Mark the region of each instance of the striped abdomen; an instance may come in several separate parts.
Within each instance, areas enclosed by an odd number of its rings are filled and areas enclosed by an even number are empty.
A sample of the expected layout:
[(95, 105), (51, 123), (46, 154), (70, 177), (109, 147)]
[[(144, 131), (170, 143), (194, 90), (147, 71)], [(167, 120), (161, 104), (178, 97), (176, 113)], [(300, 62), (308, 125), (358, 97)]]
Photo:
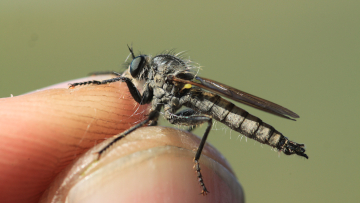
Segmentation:
[(304, 145), (293, 142), (289, 140), (279, 132), (270, 125), (264, 122), (260, 119), (250, 114), (246, 111), (236, 106), (232, 103), (215, 94), (207, 92), (196, 92), (184, 105), (202, 113), (209, 115), (213, 118), (223, 123), (232, 129), (252, 139), (256, 140), (261, 143), (274, 147), (288, 155), (296, 153), (301, 156), (308, 158), (305, 153)]

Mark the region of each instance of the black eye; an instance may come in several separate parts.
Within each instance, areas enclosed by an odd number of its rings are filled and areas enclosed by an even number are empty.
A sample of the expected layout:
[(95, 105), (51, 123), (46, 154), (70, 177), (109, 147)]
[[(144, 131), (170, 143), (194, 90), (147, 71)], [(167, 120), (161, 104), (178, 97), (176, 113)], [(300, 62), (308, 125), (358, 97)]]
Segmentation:
[(140, 56), (135, 57), (132, 61), (130, 65), (130, 72), (132, 76), (132, 77), (136, 77), (139, 73), (144, 67), (146, 63), (145, 57), (144, 55), (140, 55)]

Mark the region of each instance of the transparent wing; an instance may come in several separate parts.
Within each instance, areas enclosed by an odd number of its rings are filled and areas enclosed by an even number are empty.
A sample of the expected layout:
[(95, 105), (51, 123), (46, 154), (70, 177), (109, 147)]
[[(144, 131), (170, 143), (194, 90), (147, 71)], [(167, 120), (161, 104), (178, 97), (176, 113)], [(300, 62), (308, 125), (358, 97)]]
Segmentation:
[(220, 95), (241, 103), (245, 104), (254, 108), (288, 119), (292, 120), (296, 120), (292, 118), (299, 118), (299, 115), (288, 109), (279, 105), (264, 99), (258, 97), (237, 89), (218, 82), (213, 80), (197, 76), (194, 79), (200, 82), (190, 81), (175, 77), (174, 75), (169, 78), (174, 81), (197, 86), (204, 89)]

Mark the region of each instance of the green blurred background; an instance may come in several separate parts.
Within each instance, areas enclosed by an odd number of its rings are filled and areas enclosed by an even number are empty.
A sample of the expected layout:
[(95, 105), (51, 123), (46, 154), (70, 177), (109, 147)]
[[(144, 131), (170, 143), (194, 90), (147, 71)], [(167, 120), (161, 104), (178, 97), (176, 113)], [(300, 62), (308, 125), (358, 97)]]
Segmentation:
[[(279, 155), (268, 147), (250, 140), (241, 139), (237, 133), (216, 122), (209, 140), (227, 158), (244, 188), (247, 202), (358, 202), (360, 197), (360, 152), (359, 148), (360, 84), (360, 1), (304, 0), (254, 0), (232, 1), (103, 1), (77, 0), (47, 1), (43, 0), (21, 1), (1, 0), (0, 5), (0, 97), (17, 95), (60, 82), (84, 76), (93, 71), (120, 70), (125, 59), (129, 53), (125, 44), (133, 44), (135, 51), (154, 55), (165, 50), (187, 51), (187, 55), (202, 66), (201, 76), (208, 77), (280, 104), (298, 113), (302, 117), (295, 122), (280, 118), (240, 105), (270, 124), (292, 140), (306, 144), (309, 160), (295, 156)], [(204, 129), (199, 129), (194, 132), (200, 136)]]

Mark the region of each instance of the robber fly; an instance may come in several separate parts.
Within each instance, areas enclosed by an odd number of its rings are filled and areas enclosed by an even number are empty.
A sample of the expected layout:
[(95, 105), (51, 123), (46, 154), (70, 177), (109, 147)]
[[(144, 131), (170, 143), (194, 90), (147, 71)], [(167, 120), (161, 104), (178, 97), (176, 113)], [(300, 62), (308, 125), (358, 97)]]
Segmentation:
[[(102, 81), (91, 81), (71, 84), (70, 88), (81, 85), (90, 84), (94, 84), (98, 85), (121, 81), (126, 83), (131, 94), (135, 101), (142, 105), (152, 103), (150, 112), (148, 118), (120, 134), (107, 145), (98, 152), (99, 157), (110, 147), (115, 143), (133, 131), (146, 124), (151, 125), (156, 125), (162, 107), (164, 111), (164, 116), (171, 124), (184, 125), (189, 126), (189, 130), (200, 124), (207, 122), (207, 127), (197, 150), (194, 160), (195, 164), (194, 166), (198, 180), (202, 188), (201, 194), (205, 195), (209, 192), (205, 186), (201, 172), (199, 162), (200, 156), (212, 126), (212, 118), (223, 123), (232, 129), (246, 136), (259, 142), (273, 147), (287, 155), (295, 154), (307, 158), (309, 157), (305, 153), (304, 144), (299, 144), (290, 140), (279, 132), (273, 127), (221, 97), (219, 95), (281, 117), (288, 119), (299, 118), (297, 114), (281, 106), (234, 88), (212, 80), (198, 76), (193, 71), (194, 67), (190, 60), (186, 60), (172, 53), (161, 54), (154, 57), (146, 55), (135, 56), (132, 48), (128, 47), (133, 59), (129, 66), (128, 70), (133, 78), (128, 77), (118, 73), (112, 72), (117, 77)], [(132, 80), (144, 81), (144, 88), (141, 94), (134, 84)], [(188, 107), (188, 109), (177, 112), (182, 106)]]

